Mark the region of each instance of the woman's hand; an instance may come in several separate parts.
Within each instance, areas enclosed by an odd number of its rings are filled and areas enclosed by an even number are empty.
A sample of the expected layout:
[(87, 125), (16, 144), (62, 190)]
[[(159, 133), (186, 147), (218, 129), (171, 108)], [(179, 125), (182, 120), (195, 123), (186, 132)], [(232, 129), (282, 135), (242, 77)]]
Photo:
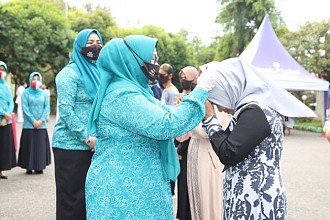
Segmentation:
[(213, 89), (215, 85), (215, 81), (214, 76), (210, 73), (204, 72), (206, 73), (203, 73), (198, 77), (197, 82), (196, 88), (202, 88), (208, 92)]
[(43, 124), (43, 120), (39, 119), (38, 122), (39, 127)]
[(32, 121), (34, 122), (32, 123), (34, 128), (37, 129), (39, 128), (39, 124), (37, 120), (34, 120), (36, 121)]
[(35, 129), (39, 129), (40, 127), (43, 123), (44, 122), (40, 119), (38, 120), (33, 121), (33, 126)]
[(12, 119), (12, 115), (7, 113), (4, 115), (4, 118), (8, 121)]
[(204, 119), (206, 119), (216, 114), (215, 113), (214, 107), (212, 103), (209, 101), (207, 99), (205, 103), (206, 111)]
[(179, 93), (179, 94), (176, 98), (176, 100), (174, 104), (176, 105), (182, 102), (183, 93)]
[(90, 136), (84, 141), (84, 142), (90, 147), (92, 152), (96, 151), (94, 149), (96, 137)]
[(3, 126), (7, 125), (7, 121), (4, 117), (1, 121), (0, 126)]

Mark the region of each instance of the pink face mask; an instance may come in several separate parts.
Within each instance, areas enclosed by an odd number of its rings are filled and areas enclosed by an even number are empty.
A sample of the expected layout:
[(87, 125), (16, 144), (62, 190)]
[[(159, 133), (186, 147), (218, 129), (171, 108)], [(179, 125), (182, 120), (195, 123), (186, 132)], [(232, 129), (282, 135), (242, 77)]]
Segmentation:
[(42, 84), (40, 81), (33, 81), (30, 83), (30, 87), (36, 90), (40, 88)]
[(6, 75), (6, 72), (4, 71), (0, 71), (0, 79), (5, 79)]

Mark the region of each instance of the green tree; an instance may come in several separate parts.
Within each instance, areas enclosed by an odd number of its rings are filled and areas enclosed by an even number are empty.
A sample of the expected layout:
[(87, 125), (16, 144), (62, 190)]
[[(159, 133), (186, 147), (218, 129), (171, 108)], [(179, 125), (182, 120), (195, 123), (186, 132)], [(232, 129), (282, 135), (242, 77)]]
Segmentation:
[(119, 33), (119, 28), (113, 17), (111, 15), (107, 8), (96, 7), (96, 9), (92, 10), (90, 4), (87, 11), (83, 10), (74, 8), (70, 8), (68, 17), (70, 30), (75, 35), (80, 31), (84, 29), (90, 28), (97, 29), (101, 33), (104, 43), (115, 37), (113, 33)]
[(36, 71), (40, 72), (44, 75), (49, 73), (53, 74), (58, 72), (64, 66), (68, 59), (67, 38), (65, 31), (65, 19), (64, 12), (54, 4), (40, 0), (14, 0), (1, 5), (0, 22), (0, 31), (1, 35), (0, 42), (0, 48), (2, 59), (6, 60), (11, 72), (14, 74), (15, 84), (22, 80), (27, 81), (28, 76), (31, 72)]
[(281, 38), (283, 44), (292, 56), (306, 69), (311, 72), (314, 72), (322, 75), (326, 75), (327, 79), (330, 80), (330, 20), (316, 23), (307, 22), (305, 25), (301, 26), (299, 30), (295, 32), (289, 32)]
[(212, 43), (208, 46), (203, 45), (200, 39), (196, 37), (193, 38), (193, 39), (194, 55), (196, 61), (198, 66), (215, 60), (215, 54), (216, 50), (213, 48), (216, 48), (217, 44), (216, 41), (210, 42)]
[(217, 58), (224, 59), (236, 56), (243, 52), (244, 49), (254, 36), (264, 17), (267, 13), (269, 15), (270, 19), (274, 25), (275, 29), (279, 26), (283, 25), (283, 22), (275, 8), (274, 1), (272, 0), (217, 0), (221, 3), (222, 8), (215, 21), (223, 26), (224, 38), (221, 38), (221, 41), (219, 47), (217, 47)]

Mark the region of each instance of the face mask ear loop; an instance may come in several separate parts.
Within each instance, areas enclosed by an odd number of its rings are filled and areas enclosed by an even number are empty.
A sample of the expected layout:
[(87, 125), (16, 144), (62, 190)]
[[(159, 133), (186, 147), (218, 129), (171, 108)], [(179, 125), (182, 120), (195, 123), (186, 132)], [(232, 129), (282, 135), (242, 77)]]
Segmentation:
[(133, 49), (129, 46), (125, 40), (123, 40), (123, 41), (127, 47), (133, 55), (137, 63), (140, 65), (139, 61), (137, 60), (136, 56), (142, 60), (143, 61), (144, 61)]

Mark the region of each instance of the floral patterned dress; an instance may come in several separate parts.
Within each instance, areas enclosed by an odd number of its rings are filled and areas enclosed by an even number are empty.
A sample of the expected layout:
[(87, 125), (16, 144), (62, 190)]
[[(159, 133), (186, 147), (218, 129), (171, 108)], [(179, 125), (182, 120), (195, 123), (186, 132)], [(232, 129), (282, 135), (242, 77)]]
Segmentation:
[[(265, 121), (268, 122), (270, 129), (270, 134), (265, 137), (245, 158), (236, 164), (228, 166), (225, 161), (226, 168), (223, 183), (223, 219), (229, 220), (239, 220), (243, 219), (250, 220), (260, 220), (287, 219), (287, 205), (286, 194), (282, 178), (280, 160), (281, 160), (283, 145), (283, 131), (281, 117), (276, 111), (262, 104), (257, 104), (261, 113), (266, 117)], [(258, 120), (264, 120), (257, 118), (250, 118), (250, 123), (246, 123), (242, 126), (245, 130), (235, 131), (240, 134), (240, 139), (244, 139), (244, 135), (248, 136), (252, 134), (261, 133), (260, 128), (256, 126)], [(228, 128), (225, 132), (228, 135), (234, 131), (236, 126), (240, 123), (240, 116), (247, 113), (243, 111), (236, 112)], [(239, 139), (235, 139), (237, 145), (240, 141)], [(237, 150), (236, 154), (241, 154)], [(249, 112), (257, 111), (255, 109)], [(242, 144), (243, 148), (246, 145)]]
[(202, 89), (198, 89), (185, 97), (180, 105), (174, 107), (164, 105), (160, 101), (156, 104), (152, 103), (140, 93), (132, 88), (114, 90), (105, 96), (103, 100), (97, 124), (97, 137), (95, 145), (95, 150), (86, 180), (86, 193), (87, 219), (118, 219), (122, 220), (129, 219), (160, 219), (173, 220), (172, 198), (169, 180), (163, 174), (161, 161), (159, 140), (167, 140), (182, 135), (198, 125), (204, 115), (204, 103), (207, 97), (207, 92)]

